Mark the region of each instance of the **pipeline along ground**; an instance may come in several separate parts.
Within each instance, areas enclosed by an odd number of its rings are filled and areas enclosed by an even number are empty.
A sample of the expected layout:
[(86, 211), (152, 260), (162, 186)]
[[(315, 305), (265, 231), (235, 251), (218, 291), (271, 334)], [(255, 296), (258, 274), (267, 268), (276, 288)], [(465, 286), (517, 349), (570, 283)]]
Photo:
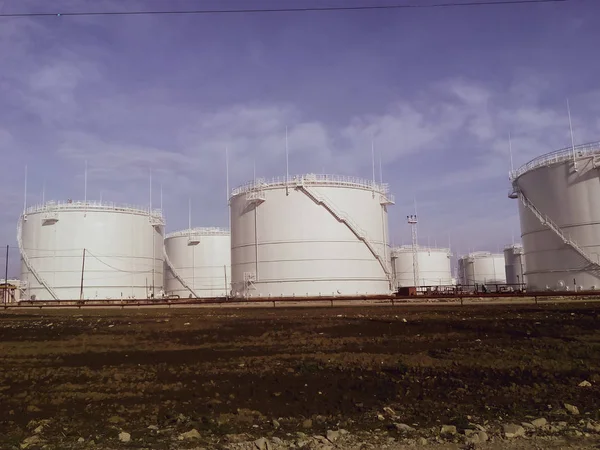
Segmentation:
[[(566, 444), (599, 449), (600, 421), (600, 302), (575, 304), (432, 306), (377, 306), (287, 308), (0, 311), (0, 448), (155, 448), (234, 448), (263, 437), (275, 448), (398, 448), (405, 444), (464, 448), (465, 430), (486, 429), (489, 448), (509, 448), (502, 431), (503, 423), (528, 424), (535, 418), (545, 417), (549, 424), (533, 432), (527, 425), (525, 437), (512, 448), (535, 448), (527, 436), (560, 435)], [(342, 429), (358, 439), (353, 447), (311, 437)], [(440, 435), (441, 425), (456, 425), (457, 434)], [(567, 411), (565, 404), (577, 406), (579, 414)], [(572, 448), (552, 445), (550, 440), (539, 448)]]

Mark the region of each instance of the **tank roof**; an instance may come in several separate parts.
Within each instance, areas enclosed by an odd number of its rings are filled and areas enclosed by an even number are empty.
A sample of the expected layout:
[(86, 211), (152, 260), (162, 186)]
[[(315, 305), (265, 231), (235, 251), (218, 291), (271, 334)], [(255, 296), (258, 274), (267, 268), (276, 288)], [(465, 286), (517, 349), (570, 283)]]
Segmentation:
[(560, 149), (537, 157), (528, 162), (516, 170), (510, 172), (510, 177), (511, 181), (530, 171), (540, 167), (547, 166), (573, 159), (574, 154), (579, 157), (596, 155), (600, 153), (600, 141), (589, 143), (583, 144), (573, 147), (572, 146)]
[(138, 214), (151, 215), (157, 218), (163, 218), (161, 209), (151, 209), (146, 207), (122, 204), (118, 204), (111, 202), (87, 201), (69, 201), (49, 201), (45, 203), (33, 205), (26, 208), (25, 214), (31, 214), (43, 212), (53, 212), (78, 210), (95, 211), (118, 212), (125, 212)]
[(277, 177), (269, 179), (259, 178), (250, 181), (232, 190), (231, 197), (247, 192), (270, 188), (286, 187), (286, 185), (292, 187), (300, 183), (307, 185), (358, 188), (358, 189), (373, 190), (384, 195), (388, 194), (390, 186), (386, 183), (377, 183), (372, 180), (363, 179), (358, 177), (345, 176), (326, 174), (304, 174), (302, 175), (291, 175), (288, 177)]
[(230, 236), (230, 232), (227, 228), (211, 227), (195, 227), (190, 229), (190, 228), (173, 232), (166, 235), (165, 238), (166, 239), (174, 237), (195, 236)]

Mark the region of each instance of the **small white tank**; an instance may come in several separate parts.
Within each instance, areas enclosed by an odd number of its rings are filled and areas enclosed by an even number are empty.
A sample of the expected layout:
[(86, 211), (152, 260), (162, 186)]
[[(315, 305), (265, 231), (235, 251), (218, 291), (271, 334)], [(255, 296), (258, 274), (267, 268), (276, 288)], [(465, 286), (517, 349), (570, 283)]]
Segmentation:
[(505, 247), (504, 252), (506, 283), (509, 284), (522, 284), (526, 283), (524, 275), (525, 271), (525, 263), (523, 255), (523, 247), (519, 244), (514, 244), (509, 246)]
[(464, 256), (459, 259), (459, 270), (461, 274), (461, 285), (488, 284), (502, 284), (506, 283), (505, 267), (503, 254), (495, 254), (488, 252), (474, 252)]
[[(451, 264), (451, 253), (449, 248), (432, 248), (419, 246), (417, 250), (419, 281), (418, 286), (433, 286), (452, 285)], [(414, 276), (413, 249), (411, 245), (405, 245), (392, 249), (392, 267), (396, 287), (414, 286)]]
[(203, 298), (223, 297), (229, 295), (231, 275), (230, 270), (231, 266), (230, 261), (231, 250), (229, 230), (218, 228), (192, 228), (168, 234), (165, 239), (165, 260), (167, 267), (165, 274), (165, 287), (167, 295), (174, 295), (184, 298), (192, 297)]

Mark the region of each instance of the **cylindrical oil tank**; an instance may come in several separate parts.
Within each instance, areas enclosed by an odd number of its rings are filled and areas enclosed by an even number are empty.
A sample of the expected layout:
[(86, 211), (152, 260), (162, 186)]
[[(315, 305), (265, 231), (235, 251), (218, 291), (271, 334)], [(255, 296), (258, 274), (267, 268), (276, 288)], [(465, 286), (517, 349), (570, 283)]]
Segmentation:
[(307, 174), (270, 180), (256, 180), (233, 190), (230, 198), (231, 232), (232, 293), (237, 296), (253, 297), (357, 295), (384, 294), (391, 292), (392, 283), (388, 239), (388, 208), (393, 202), (386, 185), (351, 177)]
[[(439, 286), (452, 284), (451, 263), (451, 253), (449, 248), (432, 248), (417, 246), (417, 252), (418, 274), (419, 278), (418, 283), (419, 286)], [(391, 254), (393, 275), (396, 287), (410, 286), (414, 286), (414, 278), (413, 249), (412, 244), (393, 248)]]
[(563, 149), (538, 157), (511, 173), (512, 187), (508, 197), (519, 199), (519, 211), (522, 241), (526, 266), (525, 274), (529, 290), (584, 290), (600, 288), (600, 192), (600, 142)]
[(522, 285), (526, 283), (524, 276), (525, 270), (525, 263), (523, 255), (523, 247), (519, 244), (513, 244), (504, 248), (504, 253), (506, 284)]
[(18, 224), (17, 238), (21, 256), (21, 279), (25, 285), (26, 299), (48, 300), (115, 299), (160, 297), (163, 287), (163, 249), (164, 221), (160, 210), (128, 206), (121, 206), (104, 202), (68, 202), (51, 202), (27, 208), (20, 218)]
[(210, 228), (192, 228), (167, 234), (165, 238), (165, 251), (167, 266), (165, 273), (165, 290), (168, 296), (207, 298), (229, 296), (231, 257), (230, 234), (226, 229), (212, 227)]
[(504, 258), (504, 254), (495, 254), (488, 252), (473, 252), (459, 258), (459, 269), (461, 273), (461, 285), (488, 284), (504, 284), (506, 281)]

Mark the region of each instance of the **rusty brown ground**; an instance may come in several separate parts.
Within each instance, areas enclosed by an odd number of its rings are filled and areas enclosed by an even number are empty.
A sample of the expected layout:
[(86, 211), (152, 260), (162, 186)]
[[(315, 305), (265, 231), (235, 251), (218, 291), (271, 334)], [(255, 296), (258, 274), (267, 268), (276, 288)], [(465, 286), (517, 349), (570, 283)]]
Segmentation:
[[(173, 448), (173, 436), (196, 427), (205, 443), (216, 443), (222, 436), (245, 432), (257, 437), (301, 431), (304, 419), (313, 419), (311, 433), (322, 433), (328, 428), (343, 427), (351, 431), (386, 427), (377, 416), (385, 406), (393, 408), (402, 422), (422, 428), (442, 424), (462, 425), (470, 421), (520, 421), (542, 416), (552, 420), (600, 419), (600, 303), (497, 306), (411, 306), (154, 310), (93, 310), (13, 311), (0, 313), (0, 448), (17, 448), (40, 420), (49, 420), (42, 433), (49, 448), (84, 448), (92, 439), (97, 446)], [(562, 409), (565, 402), (578, 406), (581, 417), (570, 417)], [(132, 443), (120, 445), (117, 436), (122, 429), (132, 434)], [(584, 388), (577, 386), (583, 379), (591, 382), (593, 387)], [(155, 433), (147, 427), (153, 425), (168, 432)], [(278, 429), (273, 426), (273, 418), (281, 423)]]

